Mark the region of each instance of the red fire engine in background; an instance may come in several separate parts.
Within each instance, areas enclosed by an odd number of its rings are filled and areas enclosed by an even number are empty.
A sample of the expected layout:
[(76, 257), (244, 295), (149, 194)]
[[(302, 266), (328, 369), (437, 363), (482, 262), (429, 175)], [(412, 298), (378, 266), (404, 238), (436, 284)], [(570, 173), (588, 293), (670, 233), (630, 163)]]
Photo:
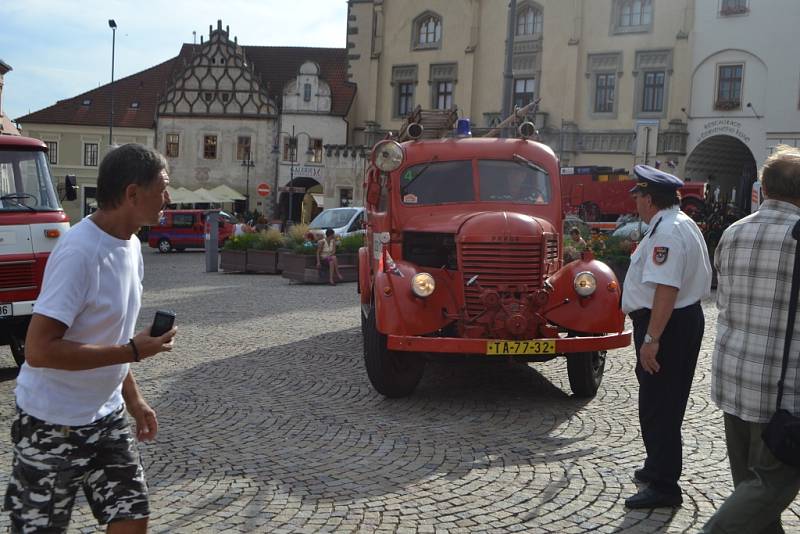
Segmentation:
[[(586, 166), (582, 167), (561, 167), (561, 181), (562, 207), (564, 215), (576, 215), (583, 220), (589, 222), (615, 221), (620, 215), (636, 214), (635, 203), (629, 191), (633, 186), (632, 181), (636, 179), (623, 169), (613, 169), (609, 167)], [(687, 182), (679, 191), (681, 195), (681, 209), (694, 218), (700, 215), (704, 208), (706, 184), (699, 182)]]
[[(0, 135), (0, 344), (10, 346), (15, 361), (20, 365), (24, 360), (24, 342), (34, 303), (39, 294), (46, 262), (57, 241), (69, 229), (69, 221), (61, 206), (53, 184), (48, 164), (47, 147), (42, 141), (19, 136)], [(74, 177), (68, 176), (65, 182), (65, 196), (71, 200), (76, 197)]]

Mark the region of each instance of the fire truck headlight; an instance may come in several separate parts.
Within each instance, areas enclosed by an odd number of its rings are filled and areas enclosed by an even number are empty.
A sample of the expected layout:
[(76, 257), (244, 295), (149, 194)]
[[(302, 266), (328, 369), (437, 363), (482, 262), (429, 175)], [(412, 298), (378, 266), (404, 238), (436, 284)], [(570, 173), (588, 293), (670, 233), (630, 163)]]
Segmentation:
[(411, 281), (411, 287), (414, 294), (419, 297), (424, 298), (430, 296), (435, 289), (435, 280), (429, 273), (419, 273), (414, 276)]
[(386, 140), (378, 143), (374, 148), (372, 156), (375, 166), (383, 172), (389, 172), (393, 171), (401, 166), (403, 162), (404, 156), (403, 150), (398, 142), (391, 140)]
[(577, 274), (574, 279), (574, 288), (580, 297), (587, 297), (593, 294), (596, 290), (597, 284), (595, 276), (590, 271), (584, 271)]

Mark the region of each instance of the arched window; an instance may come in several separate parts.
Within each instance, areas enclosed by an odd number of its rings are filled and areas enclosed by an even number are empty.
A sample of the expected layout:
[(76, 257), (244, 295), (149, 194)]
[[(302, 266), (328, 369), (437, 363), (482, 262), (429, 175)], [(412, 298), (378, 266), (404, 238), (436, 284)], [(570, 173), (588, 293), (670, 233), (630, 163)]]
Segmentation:
[(517, 21), (516, 36), (526, 36), (541, 35), (542, 31), (542, 11), (528, 4), (518, 11), (517, 16)]
[(418, 19), (415, 25), (414, 48), (435, 48), (439, 46), (441, 41), (442, 26), (442, 22), (441, 18), (433, 14), (425, 14)]
[(650, 26), (652, 19), (652, 0), (625, 0), (620, 4), (619, 12), (618, 27), (623, 28), (645, 26)]

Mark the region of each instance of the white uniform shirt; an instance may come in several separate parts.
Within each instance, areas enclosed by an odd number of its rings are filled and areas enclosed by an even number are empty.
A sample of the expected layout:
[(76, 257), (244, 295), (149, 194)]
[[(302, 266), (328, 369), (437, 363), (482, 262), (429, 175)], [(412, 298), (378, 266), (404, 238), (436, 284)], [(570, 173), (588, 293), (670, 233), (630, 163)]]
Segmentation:
[(650, 221), (651, 229), (631, 256), (631, 262), (624, 281), (622, 304), (622, 310), (626, 313), (643, 308), (651, 309), (657, 284), (672, 286), (679, 289), (675, 309), (686, 307), (710, 295), (710, 289), (712, 272), (707, 249), (703, 236), (693, 220), (675, 206), (659, 211)]

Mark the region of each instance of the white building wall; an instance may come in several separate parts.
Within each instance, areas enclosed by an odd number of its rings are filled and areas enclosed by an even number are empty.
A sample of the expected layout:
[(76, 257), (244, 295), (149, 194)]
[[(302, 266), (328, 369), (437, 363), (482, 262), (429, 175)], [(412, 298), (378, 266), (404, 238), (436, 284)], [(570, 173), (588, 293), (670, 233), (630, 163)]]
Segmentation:
[[(692, 47), (691, 101), (687, 112), (690, 116), (689, 125), (688, 151), (690, 155), (697, 145), (711, 136), (721, 134), (732, 136), (747, 145), (759, 166), (779, 139), (794, 145), (800, 143), (800, 58), (797, 54), (796, 32), (800, 22), (800, 3), (796, 0), (750, 0), (747, 14), (725, 16), (720, 13), (723, 0), (703, 0), (695, 3), (695, 24), (690, 39)], [(732, 63), (744, 63), (744, 69), (740, 109), (725, 111), (714, 109), (717, 87), (718, 65)]]

